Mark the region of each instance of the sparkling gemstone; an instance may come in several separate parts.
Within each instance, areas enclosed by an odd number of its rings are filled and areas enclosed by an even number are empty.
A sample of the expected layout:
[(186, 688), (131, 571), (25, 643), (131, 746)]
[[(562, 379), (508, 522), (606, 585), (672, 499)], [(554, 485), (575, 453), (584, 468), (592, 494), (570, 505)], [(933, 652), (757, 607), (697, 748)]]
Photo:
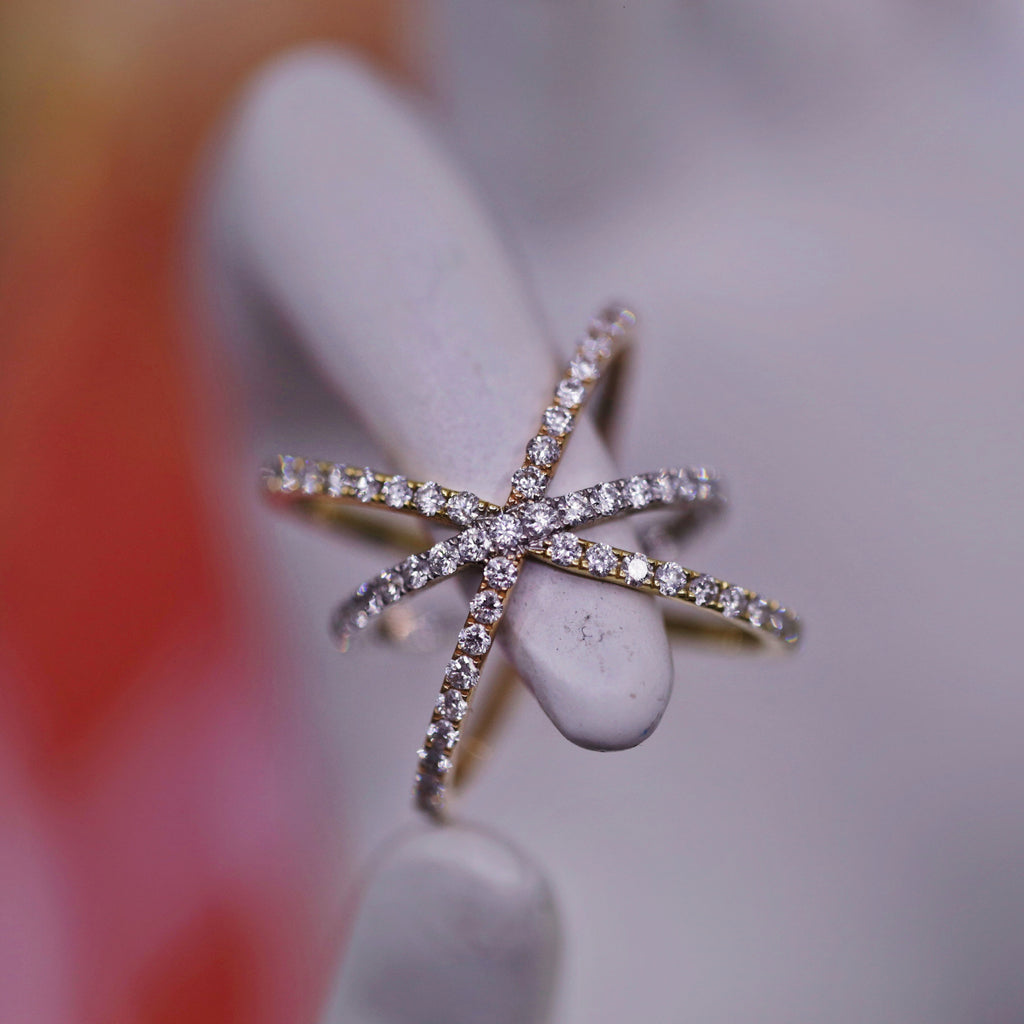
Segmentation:
[(594, 361), (610, 357), (612, 349), (610, 339), (606, 336), (599, 333), (586, 335), (578, 344), (578, 351), (583, 357)]
[(489, 585), (500, 590), (506, 590), (513, 586), (518, 576), (518, 571), (515, 563), (507, 557), (499, 556), (487, 562), (484, 572), (484, 577)]
[(474, 494), (470, 492), (459, 492), (451, 496), (447, 503), (447, 513), (450, 519), (460, 526), (466, 526), (477, 518), (480, 512), (480, 499)]
[(712, 577), (705, 575), (701, 575), (691, 580), (689, 586), (689, 592), (697, 605), (702, 606), (712, 603), (718, 597), (718, 586)]
[(701, 466), (689, 467), (688, 474), (695, 487), (697, 500), (707, 501), (711, 496), (714, 485), (714, 474), (707, 467)]
[(559, 383), (556, 390), (556, 399), (561, 406), (572, 408), (580, 405), (585, 393), (585, 387), (580, 381), (570, 378), (566, 378)]
[(547, 481), (547, 476), (540, 469), (530, 466), (518, 470), (513, 474), (512, 481), (514, 490), (524, 498), (538, 498), (543, 494)]
[(467, 691), (477, 684), (479, 677), (478, 669), (472, 659), (464, 655), (460, 655), (450, 661), (445, 674), (445, 680), (451, 686), (463, 691)]
[(780, 608), (769, 613), (767, 624), (768, 628), (773, 632), (778, 633), (782, 632), (786, 622), (786, 614), (785, 609)]
[(552, 406), (545, 410), (544, 419), (544, 424), (549, 433), (559, 437), (564, 436), (571, 431), (573, 424), (573, 416), (569, 410), (560, 406)]
[(464, 562), (470, 562), (479, 561), (485, 558), (489, 552), (490, 546), (488, 535), (481, 526), (471, 526), (464, 530), (458, 537), (457, 541), (460, 560)]
[(622, 509), (622, 496), (618, 484), (614, 482), (606, 482), (590, 490), (590, 496), (591, 504), (596, 512), (601, 515), (613, 515)]
[(789, 644), (795, 644), (799, 641), (800, 635), (800, 630), (799, 621), (791, 614), (787, 612), (785, 615), (784, 625), (780, 636), (783, 641)]
[(317, 462), (313, 460), (306, 460), (302, 486), (303, 492), (309, 495), (315, 495), (323, 492), (325, 481), (324, 474)]
[(383, 485), (384, 502), (391, 508), (401, 508), (407, 505), (412, 495), (412, 489), (406, 477), (399, 475), (393, 477)]
[(400, 572), (396, 570), (386, 570), (378, 576), (377, 590), (384, 604), (388, 605), (400, 600), (405, 590), (404, 580)]
[(575, 534), (568, 532), (562, 532), (551, 537), (549, 547), (549, 555), (556, 564), (563, 565), (571, 565), (576, 563), (580, 558), (582, 547), (580, 540)]
[(585, 383), (591, 382), (597, 379), (598, 375), (598, 368), (595, 362), (581, 355), (577, 355), (571, 360), (569, 370), (571, 376), (575, 379)]
[(746, 611), (746, 616), (749, 622), (754, 626), (759, 627), (763, 625), (767, 617), (769, 606), (767, 601), (756, 595), (749, 600)]
[(427, 732), (427, 742), (429, 746), (450, 749), (457, 742), (459, 735), (459, 730), (451, 721), (443, 718), (429, 725)]
[(636, 324), (636, 315), (623, 305), (614, 305), (609, 307), (591, 321), (590, 330), (600, 334), (606, 334), (614, 337), (620, 335)]
[(560, 498), (557, 503), (560, 518), (563, 524), (569, 526), (576, 526), (583, 522), (590, 517), (592, 511), (590, 503), (582, 493), (574, 492)]
[(627, 583), (631, 585), (638, 586), (646, 582), (651, 574), (651, 561), (642, 553), (633, 553), (623, 558), (623, 573)]
[(333, 464), (329, 470), (327, 480), (327, 490), (328, 494), (335, 497), (339, 496), (343, 493), (343, 489), (349, 482), (344, 465)]
[(370, 502), (380, 491), (381, 485), (374, 475), (373, 470), (366, 468), (360, 471), (353, 484), (356, 496), (362, 502)]
[(559, 525), (557, 513), (553, 501), (542, 500), (524, 505), (521, 511), (521, 520), (523, 529), (528, 537), (537, 538), (544, 536), (549, 533)]
[(421, 556), (415, 555), (406, 559), (401, 565), (401, 569), (406, 586), (410, 590), (417, 590), (423, 587), (430, 579), (430, 572), (428, 560)]
[(676, 489), (678, 498), (689, 501), (695, 500), (698, 492), (697, 485), (685, 470), (681, 470), (676, 472)]
[(460, 721), (464, 716), (468, 708), (467, 702), (457, 689), (449, 689), (440, 694), (437, 699), (435, 706), (436, 711), (445, 718), (454, 722)]
[(443, 803), (443, 796), (444, 788), (441, 779), (431, 772), (422, 772), (416, 776), (415, 789), (414, 795), (420, 807), (429, 809), (433, 811), (439, 811)]
[[(374, 616), (380, 614), (383, 610), (384, 604), (375, 582), (368, 582), (360, 585), (356, 592), (356, 597), (360, 602), (361, 609), (368, 616)], [(366, 623), (362, 623), (359, 628), (363, 628)]]
[(413, 501), (414, 507), (424, 515), (432, 517), (442, 510), (446, 500), (442, 489), (436, 482), (428, 481), (419, 486), (416, 491)]
[(435, 578), (439, 578), (453, 574), (457, 570), (458, 562), (455, 549), (451, 542), (445, 541), (434, 545), (430, 550), (428, 558), (431, 575)]
[(654, 500), (665, 503), (670, 503), (674, 501), (677, 493), (677, 482), (673, 474), (666, 470), (661, 470), (651, 479), (651, 490)]
[(302, 460), (292, 456), (282, 456), (280, 473), (281, 477), (281, 490), (286, 491), (298, 490), (301, 480), (301, 474), (303, 466)]
[(517, 516), (510, 513), (501, 513), (489, 519), (487, 527), (492, 543), (496, 549), (505, 551), (514, 550), (522, 543), (523, 537), (521, 522)]
[(545, 435), (538, 435), (530, 441), (527, 450), (528, 459), (536, 465), (543, 467), (549, 467), (558, 461), (561, 449), (558, 441), (553, 437)]
[(740, 587), (732, 586), (722, 591), (721, 600), (723, 614), (727, 617), (739, 617), (743, 612), (746, 602), (745, 596)]
[(490, 589), (478, 592), (473, 598), (470, 604), (470, 613), (476, 621), (490, 625), (498, 621), (502, 614), (503, 602), (501, 595)]
[(589, 547), (584, 557), (584, 565), (594, 576), (606, 576), (613, 573), (618, 563), (618, 559), (610, 545), (602, 543), (596, 543)]
[(442, 747), (428, 747), (419, 751), (421, 769), (440, 775), (447, 773), (451, 767), (451, 760), (445, 755)]
[(661, 593), (666, 596), (674, 596), (685, 586), (686, 578), (685, 570), (677, 563), (669, 561), (659, 566), (655, 574), (655, 579)]
[(624, 495), (630, 506), (635, 509), (645, 508), (652, 500), (651, 486), (643, 476), (636, 475), (632, 477), (627, 481), (623, 490)]
[(485, 626), (478, 624), (472, 624), (463, 628), (459, 634), (458, 643), (459, 647), (471, 655), (480, 656), (487, 652), (491, 644), (491, 638)]

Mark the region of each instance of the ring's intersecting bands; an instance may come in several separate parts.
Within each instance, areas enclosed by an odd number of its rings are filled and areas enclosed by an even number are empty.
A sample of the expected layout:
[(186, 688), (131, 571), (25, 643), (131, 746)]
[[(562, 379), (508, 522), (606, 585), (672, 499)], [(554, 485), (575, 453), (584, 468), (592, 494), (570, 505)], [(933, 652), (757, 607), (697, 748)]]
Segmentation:
[(572, 532), (583, 526), (650, 508), (672, 507), (683, 520), (719, 510), (723, 502), (716, 474), (704, 468), (659, 471), (608, 482), (551, 499), (544, 497), (577, 419), (599, 380), (630, 340), (636, 317), (624, 307), (611, 307), (593, 321), (556, 389), (554, 403), (545, 410), (540, 431), (528, 442), (525, 462), (513, 475), (511, 492), (504, 507), (485, 502), (472, 493), (448, 489), (434, 482), (417, 483), (405, 477), (284, 455), (264, 480), (268, 493), (310, 507), (329, 518), (341, 518), (339, 505), (375, 505), (419, 515), (435, 523), (456, 528), (458, 534), (378, 574), (338, 608), (331, 626), (343, 650), (352, 636), (388, 606), (473, 564), (484, 564), (483, 576), (447, 669), (420, 757), (415, 792), (419, 807), (434, 817), (442, 812), (451, 759), (490, 647), (525, 557), (532, 557), (556, 568), (651, 593), (711, 611), (758, 636), (796, 644), (800, 626), (793, 613), (747, 589), (668, 561), (590, 541)]

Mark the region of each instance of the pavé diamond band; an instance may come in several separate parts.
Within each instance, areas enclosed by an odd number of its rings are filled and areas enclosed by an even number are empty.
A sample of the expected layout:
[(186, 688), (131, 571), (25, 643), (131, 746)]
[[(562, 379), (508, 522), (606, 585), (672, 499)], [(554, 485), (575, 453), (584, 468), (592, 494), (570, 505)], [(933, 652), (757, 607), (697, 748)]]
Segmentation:
[(577, 529), (608, 519), (656, 508), (671, 509), (685, 525), (721, 507), (721, 495), (716, 475), (705, 469), (662, 470), (604, 483), (552, 499), (545, 496), (578, 418), (601, 379), (610, 376), (632, 339), (636, 316), (622, 306), (608, 308), (592, 322), (556, 388), (553, 403), (544, 411), (539, 431), (528, 443), (523, 465), (512, 474), (510, 495), (501, 507), (467, 492), (339, 464), (282, 456), (264, 481), (268, 493), (326, 521), (342, 521), (345, 506), (382, 506), (458, 530), (456, 535), (404, 560), (363, 584), (336, 612), (331, 627), (343, 650), (356, 632), (398, 601), (470, 566), (483, 565), (482, 578), (451, 657), (419, 757), (415, 794), (418, 807), (434, 817), (442, 814), (453, 761), (487, 656), (526, 556), (565, 571), (669, 598), (675, 603), (714, 613), (727, 628), (737, 627), (758, 638), (793, 646), (798, 641), (800, 628), (796, 617), (776, 602), (724, 580), (642, 552), (623, 550), (578, 536)]

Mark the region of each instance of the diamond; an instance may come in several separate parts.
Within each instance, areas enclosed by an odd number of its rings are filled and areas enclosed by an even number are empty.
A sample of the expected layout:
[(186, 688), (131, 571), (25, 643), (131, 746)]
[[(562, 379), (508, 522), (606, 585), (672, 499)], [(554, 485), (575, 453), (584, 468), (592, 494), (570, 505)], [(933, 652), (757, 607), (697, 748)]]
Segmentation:
[(554, 436), (561, 437), (571, 432), (573, 425), (573, 415), (569, 410), (560, 406), (551, 406), (544, 412), (544, 425), (546, 430)]
[(498, 621), (501, 616), (503, 608), (503, 598), (495, 591), (490, 589), (477, 592), (470, 604), (470, 613), (476, 621), (490, 625)]
[(510, 513), (501, 513), (487, 520), (486, 526), (492, 543), (496, 549), (504, 551), (514, 551), (523, 540), (522, 527), (518, 517)]
[(556, 391), (556, 399), (559, 405), (570, 408), (579, 406), (585, 394), (584, 385), (575, 379), (568, 378), (562, 380), (558, 385)]
[(443, 804), (443, 784), (437, 775), (427, 772), (422, 772), (416, 775), (414, 795), (420, 807), (429, 809), (433, 813), (439, 813)]
[(303, 465), (302, 460), (292, 456), (281, 456), (281, 464), (280, 468), (281, 482), (281, 490), (286, 491), (293, 491), (298, 489), (300, 485), (300, 475)]
[(614, 482), (606, 482), (590, 490), (590, 497), (592, 506), (599, 515), (607, 516), (616, 514), (622, 507), (622, 496), (618, 484)]
[(583, 548), (578, 537), (574, 533), (564, 532), (551, 537), (549, 547), (549, 555), (556, 564), (563, 565), (572, 565), (578, 562)]
[(435, 579), (451, 575), (457, 570), (458, 562), (454, 545), (449, 540), (435, 544), (428, 553), (428, 560), (431, 574)]
[(581, 355), (577, 355), (570, 362), (569, 372), (573, 378), (582, 382), (588, 383), (596, 380), (599, 372), (596, 363)]
[(302, 489), (305, 494), (310, 495), (314, 495), (322, 493), (325, 481), (324, 474), (321, 468), (317, 462), (313, 460), (307, 460), (305, 464), (305, 471), (302, 484)]
[(528, 459), (536, 465), (543, 467), (549, 467), (559, 460), (561, 449), (559, 442), (553, 437), (545, 435), (538, 435), (530, 441), (527, 450)]
[[(376, 581), (360, 584), (356, 592), (356, 597), (361, 599), (361, 610), (368, 616), (376, 616), (383, 611), (383, 601), (376, 585)], [(367, 622), (363, 621), (357, 624), (363, 629)]]
[(651, 563), (645, 554), (633, 553), (623, 558), (623, 574), (627, 583), (634, 586), (639, 586), (646, 582), (651, 574)]
[(543, 471), (535, 467), (530, 466), (519, 469), (513, 474), (512, 481), (514, 490), (524, 498), (538, 498), (543, 494), (547, 481), (547, 476)]
[(442, 510), (446, 501), (443, 489), (435, 482), (429, 481), (422, 484), (417, 488), (413, 501), (415, 508), (425, 516), (432, 517)]
[(459, 729), (450, 721), (442, 718), (429, 726), (427, 732), (427, 742), (429, 746), (449, 749), (453, 747), (459, 738)]
[(355, 480), (353, 485), (355, 490), (356, 497), (363, 503), (370, 502), (380, 491), (381, 485), (370, 468), (363, 468)]
[(704, 501), (708, 500), (711, 496), (714, 484), (714, 473), (707, 468), (702, 466), (689, 467), (688, 474), (694, 483), (696, 490), (696, 496), (698, 500)]
[(490, 545), (488, 536), (485, 530), (479, 526), (472, 526), (464, 530), (458, 537), (457, 541), (460, 560), (464, 562), (475, 562), (484, 559), (490, 551)]
[(602, 543), (591, 544), (584, 556), (584, 564), (591, 574), (598, 576), (607, 576), (613, 573), (618, 563), (618, 559), (610, 545)]
[(630, 506), (635, 509), (645, 508), (652, 500), (651, 488), (649, 482), (642, 476), (637, 475), (630, 478), (625, 485), (623, 493)]
[(462, 691), (467, 691), (477, 684), (479, 677), (479, 671), (471, 658), (462, 655), (452, 659), (449, 663), (445, 675), (445, 681), (450, 685)]
[(696, 499), (698, 491), (696, 483), (691, 479), (685, 470), (680, 470), (675, 473), (677, 497), (681, 499), (691, 501)]
[(563, 524), (569, 526), (575, 526), (581, 524), (589, 518), (592, 511), (590, 503), (581, 492), (573, 492), (557, 500), (557, 505), (559, 512), (559, 516)]
[(534, 538), (545, 536), (559, 525), (557, 513), (552, 501), (543, 500), (526, 504), (521, 511), (521, 518), (522, 526), (527, 536)]
[(471, 492), (462, 491), (453, 495), (447, 502), (447, 514), (450, 519), (460, 526), (466, 526), (478, 517), (480, 510), (480, 499)]
[(429, 747), (419, 751), (421, 769), (433, 773), (443, 775), (451, 769), (451, 760), (444, 753), (442, 747)]
[(513, 586), (518, 576), (518, 570), (515, 563), (507, 557), (499, 556), (488, 561), (484, 570), (484, 577), (489, 585), (500, 590), (506, 590)]
[(478, 624), (473, 624), (463, 628), (459, 633), (458, 646), (469, 654), (475, 656), (482, 656), (488, 651), (491, 644), (491, 638), (485, 626)]
[(430, 570), (428, 560), (421, 556), (415, 555), (406, 559), (401, 565), (401, 570), (406, 586), (410, 590), (417, 590), (423, 587), (430, 579)]
[(651, 492), (654, 500), (664, 503), (672, 503), (675, 499), (677, 492), (677, 480), (669, 470), (660, 470), (650, 481)]
[(769, 606), (767, 600), (756, 595), (749, 600), (746, 612), (746, 616), (748, 620), (753, 626), (758, 627), (762, 626), (766, 620)]
[(383, 491), (385, 503), (392, 508), (401, 508), (407, 505), (412, 496), (412, 489), (406, 477), (397, 475), (384, 482)]
[(392, 604), (400, 599), (405, 591), (405, 581), (399, 571), (391, 569), (379, 574), (377, 590), (384, 605)]
[(721, 597), (722, 611), (723, 615), (730, 618), (739, 617), (743, 612), (746, 602), (745, 596), (741, 588), (735, 586), (731, 586), (722, 591)]
[(704, 606), (712, 603), (718, 597), (718, 585), (711, 576), (701, 575), (691, 580), (689, 586), (689, 592), (698, 606)]
[(468, 709), (468, 705), (457, 689), (450, 689), (440, 694), (435, 705), (436, 712), (451, 721), (456, 722), (461, 720)]
[(670, 597), (676, 595), (686, 584), (686, 573), (678, 563), (669, 561), (659, 566), (655, 574), (655, 579), (662, 595)]
[(583, 357), (594, 361), (610, 357), (612, 349), (610, 339), (600, 334), (588, 334), (578, 343), (578, 351)]
[(781, 633), (786, 623), (786, 612), (784, 608), (780, 608), (770, 612), (767, 625), (769, 629), (776, 633)]
[(337, 497), (342, 495), (344, 487), (350, 483), (346, 471), (346, 467), (338, 464), (333, 464), (328, 471), (327, 484), (327, 491), (330, 496)]

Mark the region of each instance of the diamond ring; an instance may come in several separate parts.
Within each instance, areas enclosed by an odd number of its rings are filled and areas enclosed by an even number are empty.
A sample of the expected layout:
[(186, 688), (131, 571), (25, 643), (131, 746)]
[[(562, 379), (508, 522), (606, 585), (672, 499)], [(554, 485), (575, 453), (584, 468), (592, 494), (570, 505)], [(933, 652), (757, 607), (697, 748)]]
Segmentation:
[[(728, 581), (640, 551), (628, 551), (585, 539), (576, 530), (611, 518), (659, 508), (670, 509), (691, 522), (721, 507), (721, 493), (716, 474), (704, 468), (663, 470), (599, 484), (552, 499), (546, 494), (578, 419), (602, 378), (612, 376), (631, 339), (637, 318), (627, 308), (614, 305), (595, 317), (556, 387), (553, 403), (544, 411), (539, 432), (528, 442), (523, 465), (512, 474), (510, 495), (503, 506), (485, 502), (472, 493), (362, 468), (283, 455), (263, 480), (268, 494), (328, 521), (340, 521), (344, 505), (376, 506), (413, 514), (438, 525), (456, 528), (456, 534), (384, 571), (358, 588), (336, 611), (331, 626), (339, 646), (346, 650), (354, 634), (401, 599), (470, 567), (482, 566), (482, 577), (448, 665), (419, 759), (414, 793), (417, 805), (430, 816), (441, 817), (453, 761), (485, 662), (526, 556), (557, 569), (668, 598), (675, 604), (714, 613), (725, 628), (785, 646), (796, 645), (801, 634), (798, 618), (777, 602)], [(606, 402), (601, 415), (611, 412)]]

